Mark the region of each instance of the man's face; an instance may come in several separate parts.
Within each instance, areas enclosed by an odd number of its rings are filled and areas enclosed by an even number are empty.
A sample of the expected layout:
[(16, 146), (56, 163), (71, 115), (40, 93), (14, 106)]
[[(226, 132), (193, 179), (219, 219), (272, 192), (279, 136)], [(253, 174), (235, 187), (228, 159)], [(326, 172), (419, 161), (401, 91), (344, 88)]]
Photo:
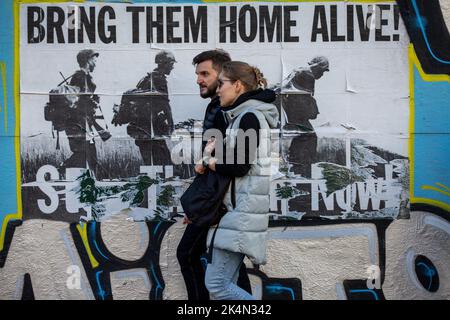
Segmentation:
[(200, 93), (201, 98), (210, 98), (216, 95), (218, 75), (218, 73), (213, 67), (212, 60), (207, 60), (197, 64), (195, 72), (197, 76), (197, 84), (199, 85)]
[(92, 57), (88, 60), (87, 65), (89, 72), (93, 72), (95, 68), (96, 64), (97, 58), (98, 57), (94, 56)]

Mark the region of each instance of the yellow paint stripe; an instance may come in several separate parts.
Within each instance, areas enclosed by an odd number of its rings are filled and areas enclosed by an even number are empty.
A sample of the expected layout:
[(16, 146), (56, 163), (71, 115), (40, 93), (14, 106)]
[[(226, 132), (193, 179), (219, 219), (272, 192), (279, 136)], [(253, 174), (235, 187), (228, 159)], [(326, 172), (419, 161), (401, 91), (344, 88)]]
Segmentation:
[(21, 184), (20, 173), (20, 127), (19, 129), (20, 121), (19, 88), (19, 16), (19, 6), (17, 0), (15, 0), (13, 8), (14, 24), (14, 103), (15, 119), (14, 142), (15, 149), (16, 171), (16, 185), (17, 207), (17, 213), (8, 215), (4, 218), (0, 238), (0, 250), (3, 250), (6, 230), (7, 226), (11, 220), (21, 220), (22, 218)]
[(21, 174), (20, 151), (20, 81), (20, 70), (19, 47), (20, 23), (19, 6), (17, 2), (15, 2), (13, 7), (14, 13), (13, 12), (14, 18), (14, 107), (15, 127), (14, 134), (16, 166), (16, 183), (17, 213), (17, 219), (22, 219), (22, 205), (21, 182)]
[(446, 212), (450, 212), (450, 205), (439, 201), (426, 198), (422, 198), (416, 197), (418, 198), (411, 199), (411, 203), (426, 204), (434, 206), (442, 209), (448, 211)]
[(81, 227), (79, 223), (77, 226), (77, 228), (79, 232), (88, 255), (92, 266), (94, 269), (100, 265), (93, 255), (91, 249), (89, 245), (87, 234), (87, 224), (85, 223), (83, 223), (83, 227)]
[(4, 102), (3, 100), (3, 108), (0, 105), (0, 111), (1, 113), (3, 109), (4, 115), (4, 118), (5, 134), (7, 134), (8, 126), (8, 119), (7, 96), (7, 90), (6, 71), (6, 65), (3, 61), (0, 64), (0, 70), (2, 82)]
[(450, 76), (445, 74), (426, 74), (423, 69), (419, 60), (416, 54), (412, 44), (410, 44), (409, 49), (409, 56), (413, 63), (416, 67), (421, 77), (424, 81), (431, 82), (449, 82), (450, 84)]
[(410, 89), (409, 112), (409, 147), (408, 152), (410, 164), (410, 199), (414, 199), (414, 131), (415, 117), (414, 90), (414, 59), (415, 53), (414, 48), (412, 44), (410, 44), (408, 49), (409, 63), (409, 85)]
[[(397, 1), (395, 0), (384, 0), (386, 1), (378, 0), (353, 0), (355, 1), (347, 0), (314, 0), (262, 0), (255, 0), (251, 1), (246, 1), (246, 3), (249, 2), (275, 2), (273, 3), (282, 2), (288, 2), (292, 3), (293, 2), (314, 3), (340, 2), (345, 2), (350, 4), (355, 3), (391, 3)], [(243, 2), (245, 2), (241, 0), (221, 0), (223, 1), (215, 0), (203, 0), (204, 3), (224, 3)]]
[(78, 3), (83, 3), (86, 1), (84, 0), (15, 0), (15, 3), (20, 4), (25, 4), (42, 3), (50, 3), (54, 4), (61, 3), (69, 2)]
[(6, 235), (6, 229), (8, 225), (11, 220), (17, 220), (18, 215), (16, 214), (11, 214), (9, 215), (8, 215), (4, 218), (0, 235), (0, 250), (1, 252), (4, 248), (4, 244)]
[(443, 194), (449, 197), (450, 197), (450, 193), (438, 188), (434, 187), (435, 186), (424, 185), (420, 187), (422, 188), (420, 189), (426, 190), (430, 190), (438, 192)]
[(437, 186), (438, 184), (438, 186), (447, 190), (450, 191), (450, 188), (446, 186), (445, 185), (440, 183), (436, 183)]

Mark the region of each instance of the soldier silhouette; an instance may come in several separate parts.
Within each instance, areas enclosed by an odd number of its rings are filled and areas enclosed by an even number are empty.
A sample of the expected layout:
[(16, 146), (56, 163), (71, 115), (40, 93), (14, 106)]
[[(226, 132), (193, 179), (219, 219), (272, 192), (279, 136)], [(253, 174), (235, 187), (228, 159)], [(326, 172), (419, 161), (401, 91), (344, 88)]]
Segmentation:
[(67, 118), (65, 131), (68, 138), (69, 145), (72, 155), (61, 164), (60, 170), (70, 167), (86, 168), (86, 163), (96, 176), (97, 174), (98, 165), (97, 156), (97, 152), (95, 144), (93, 127), (95, 122), (95, 110), (99, 101), (99, 97), (94, 94), (96, 87), (91, 74), (94, 70), (96, 66), (96, 60), (100, 54), (90, 49), (86, 49), (80, 51), (77, 55), (77, 59), (80, 69), (71, 76), (70, 85), (79, 88), (79, 97), (75, 107), (66, 116)]
[(314, 130), (309, 120), (316, 119), (319, 112), (316, 101), (314, 97), (315, 81), (321, 78), (325, 71), (329, 71), (329, 64), (328, 59), (322, 56), (316, 56), (308, 63), (309, 67), (301, 67), (292, 71), (282, 83), (281, 89), (283, 110), (286, 124), (282, 127), (284, 131), (312, 131)]
[(112, 123), (116, 125), (128, 123), (127, 132), (130, 136), (135, 139), (135, 143), (139, 148), (143, 161), (145, 165), (168, 165), (172, 163), (170, 153), (166, 141), (168, 137), (172, 134), (174, 127), (168, 92), (167, 77), (171, 72), (176, 61), (173, 55), (169, 52), (165, 51), (160, 51), (155, 58), (156, 68), (139, 81), (135, 89), (129, 91), (124, 95), (120, 108), (115, 107), (114, 112), (116, 113), (113, 119)]
[(317, 136), (311, 123), (310, 120), (316, 119), (319, 112), (314, 94), (315, 90), (315, 81), (319, 79), (323, 76), (324, 72), (329, 71), (329, 62), (327, 58), (322, 56), (316, 56), (308, 62), (309, 67), (301, 67), (293, 70), (283, 81), (281, 85), (281, 102), (285, 124), (282, 128), (282, 134), (289, 134), (294, 135), (288, 151), (288, 162), (292, 165), (291, 170), (294, 174), (309, 178), (311, 177), (311, 164), (316, 162), (317, 154)]

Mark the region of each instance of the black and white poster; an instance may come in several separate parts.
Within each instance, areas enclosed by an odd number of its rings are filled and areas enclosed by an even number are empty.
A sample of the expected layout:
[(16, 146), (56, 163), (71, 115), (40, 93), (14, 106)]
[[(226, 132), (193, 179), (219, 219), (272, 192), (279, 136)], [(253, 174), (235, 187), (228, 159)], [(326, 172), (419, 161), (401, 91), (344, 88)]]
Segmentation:
[(272, 168), (271, 213), (273, 219), (303, 219), (309, 217), (340, 219), (389, 217), (396, 218), (408, 207), (409, 181), (408, 141), (409, 98), (408, 38), (395, 3), (282, 3), (149, 4), (105, 3), (23, 4), (20, 8), (20, 76), (22, 201), (26, 219), (43, 217), (65, 221), (102, 220), (125, 209), (134, 221), (158, 218), (170, 219), (183, 213), (178, 199), (194, 177), (193, 167), (201, 151), (203, 117), (209, 100), (200, 97), (192, 59), (202, 51), (218, 48), (228, 51), (233, 60), (245, 61), (259, 68), (277, 94), (276, 104), (280, 111), (280, 126), (272, 131)]

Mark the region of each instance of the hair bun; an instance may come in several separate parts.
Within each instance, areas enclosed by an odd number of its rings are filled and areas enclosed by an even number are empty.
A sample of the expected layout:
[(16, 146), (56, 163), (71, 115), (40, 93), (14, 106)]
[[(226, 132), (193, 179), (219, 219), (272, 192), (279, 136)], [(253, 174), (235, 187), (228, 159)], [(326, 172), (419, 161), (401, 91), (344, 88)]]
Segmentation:
[(261, 88), (265, 89), (267, 86), (267, 81), (264, 77), (263, 73), (259, 70), (259, 68), (252, 66), (253, 71), (255, 74), (256, 81), (258, 89), (259, 88)]

